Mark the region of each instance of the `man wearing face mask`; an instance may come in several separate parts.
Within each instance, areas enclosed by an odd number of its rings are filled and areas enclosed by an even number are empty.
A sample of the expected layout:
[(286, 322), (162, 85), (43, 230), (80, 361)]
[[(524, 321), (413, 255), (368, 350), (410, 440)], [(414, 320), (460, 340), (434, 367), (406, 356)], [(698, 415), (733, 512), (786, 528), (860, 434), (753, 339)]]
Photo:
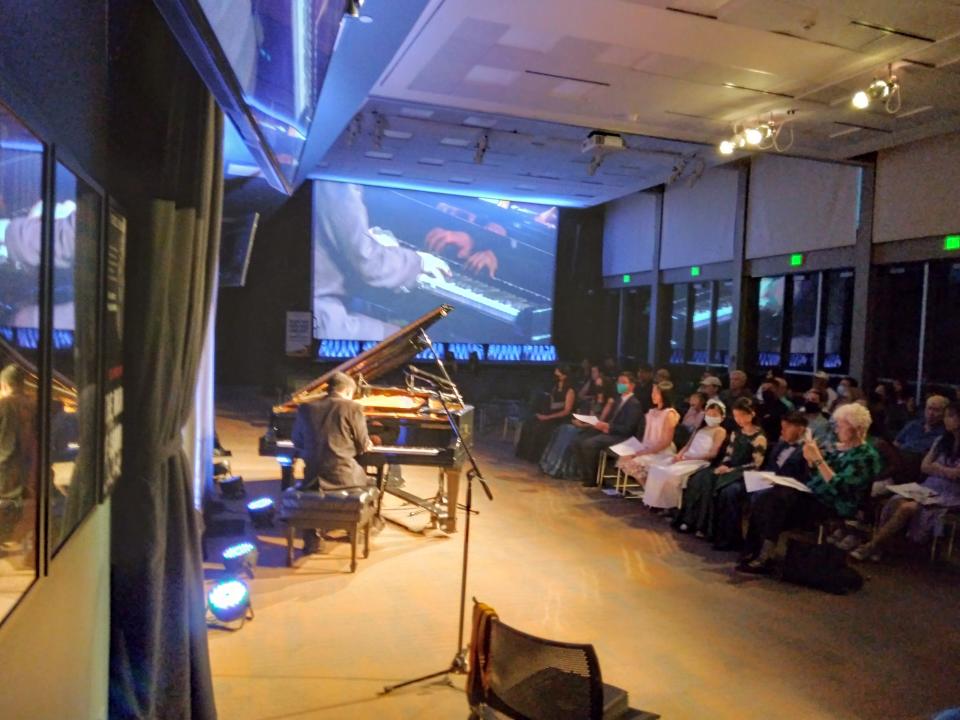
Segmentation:
[(636, 383), (635, 376), (629, 372), (621, 372), (617, 378), (617, 391), (620, 397), (609, 422), (599, 421), (593, 428), (585, 430), (575, 441), (574, 447), (580, 461), (581, 475), (584, 486), (593, 486), (600, 453), (606, 448), (623, 441), (636, 433), (641, 417), (641, 406), (634, 394)]

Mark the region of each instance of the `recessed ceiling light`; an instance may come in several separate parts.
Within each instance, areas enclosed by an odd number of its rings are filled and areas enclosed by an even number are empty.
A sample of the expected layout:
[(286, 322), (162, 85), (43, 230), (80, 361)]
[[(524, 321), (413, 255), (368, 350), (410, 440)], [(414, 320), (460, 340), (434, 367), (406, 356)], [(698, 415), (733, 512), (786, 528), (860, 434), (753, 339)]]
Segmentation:
[(379, 175), (392, 176), (402, 176), (403, 172), (399, 170), (390, 169), (386, 168), (382, 168), (378, 170)]
[(497, 122), (496, 118), (481, 117), (475, 116), (469, 116), (463, 120), (463, 125), (478, 127), (489, 129), (495, 126)]
[(449, 137), (445, 137), (441, 139), (440, 144), (448, 146), (461, 147), (465, 147), (469, 145), (470, 141), (466, 139), (460, 138)]
[(381, 151), (368, 151), (364, 153), (366, 157), (374, 159), (379, 159), (390, 160), (394, 157), (393, 153)]
[(412, 138), (413, 133), (406, 131), (400, 131), (387, 128), (383, 130), (383, 135), (388, 138), (394, 139), (405, 140)]
[(440, 166), (444, 165), (445, 161), (439, 158), (432, 158), (429, 157), (425, 158), (419, 158), (418, 163), (426, 165), (435, 166)]
[(449, 177), (449, 182), (459, 184), (472, 184), (474, 179), (470, 178), (461, 176), (455, 176), (450, 178)]

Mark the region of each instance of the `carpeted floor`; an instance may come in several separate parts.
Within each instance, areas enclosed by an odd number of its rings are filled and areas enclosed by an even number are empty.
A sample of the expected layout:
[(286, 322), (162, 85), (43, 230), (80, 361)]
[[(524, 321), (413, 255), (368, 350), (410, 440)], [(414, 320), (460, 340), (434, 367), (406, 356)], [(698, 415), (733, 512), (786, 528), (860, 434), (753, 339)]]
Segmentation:
[[(532, 466), (512, 459), (509, 446), (495, 437), (479, 437), (477, 449), (496, 500), (489, 502), (477, 491), (467, 594), (492, 604), (505, 622), (535, 635), (596, 645), (605, 681), (629, 690), (631, 705), (673, 719), (762, 719), (793, 720), (927, 717), (936, 709), (960, 704), (960, 678), (953, 660), (960, 655), (960, 587), (956, 567), (904, 561), (866, 566), (867, 586), (854, 596), (839, 597), (734, 573), (731, 558), (688, 536), (679, 536), (638, 504), (543, 476)], [(462, 535), (416, 534), (388, 522), (354, 575), (347, 574), (349, 549), (345, 543), (331, 543), (332, 552), (286, 568), (279, 534), (261, 536), (261, 564), (251, 585), (256, 618), (239, 632), (209, 631), (219, 717), (235, 720), (467, 718), (463, 678), (417, 685), (382, 698), (381, 686), (447, 667), (456, 652)], [(226, 411), (217, 419), (221, 441), (234, 452), (233, 469), (244, 476), (250, 497), (277, 491), (275, 462), (255, 456), (265, 416)], [(431, 496), (437, 484), (433, 470), (407, 468), (407, 485)], [(211, 563), (208, 578), (219, 575)]]

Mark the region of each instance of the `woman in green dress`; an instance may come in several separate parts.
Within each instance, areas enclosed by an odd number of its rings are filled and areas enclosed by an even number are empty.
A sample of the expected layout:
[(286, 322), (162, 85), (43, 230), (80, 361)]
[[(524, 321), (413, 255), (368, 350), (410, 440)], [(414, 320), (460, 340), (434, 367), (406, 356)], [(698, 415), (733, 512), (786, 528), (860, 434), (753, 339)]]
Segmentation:
[(689, 478), (683, 493), (680, 511), (673, 524), (674, 528), (681, 532), (695, 532), (698, 537), (712, 536), (714, 520), (714, 498), (719, 491), (731, 484), (742, 480), (744, 471), (762, 466), (767, 447), (767, 440), (761, 428), (756, 424), (757, 408), (751, 398), (740, 398), (734, 403), (733, 414), (737, 428), (731, 435), (723, 461), (719, 466), (700, 470)]

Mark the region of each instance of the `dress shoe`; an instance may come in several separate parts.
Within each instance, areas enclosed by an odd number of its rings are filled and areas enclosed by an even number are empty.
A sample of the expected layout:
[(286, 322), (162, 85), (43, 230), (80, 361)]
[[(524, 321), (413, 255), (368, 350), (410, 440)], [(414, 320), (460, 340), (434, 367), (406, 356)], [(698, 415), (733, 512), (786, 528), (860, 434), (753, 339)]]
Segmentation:
[(742, 573), (758, 575), (768, 575), (772, 573), (773, 569), (773, 562), (770, 560), (764, 560), (757, 559), (741, 563), (736, 566), (736, 570)]

